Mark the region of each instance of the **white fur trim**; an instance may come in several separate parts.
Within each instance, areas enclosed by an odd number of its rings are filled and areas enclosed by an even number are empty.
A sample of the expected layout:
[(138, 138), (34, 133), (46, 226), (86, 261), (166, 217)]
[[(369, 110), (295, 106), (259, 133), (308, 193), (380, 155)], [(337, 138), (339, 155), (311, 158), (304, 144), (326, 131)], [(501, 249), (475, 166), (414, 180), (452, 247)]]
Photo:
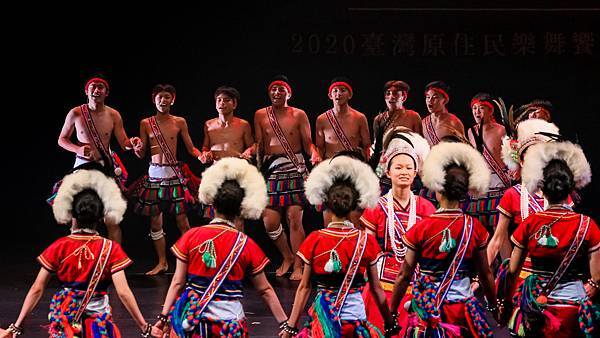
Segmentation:
[(359, 194), (358, 206), (363, 209), (375, 207), (379, 199), (380, 195), (379, 180), (369, 165), (363, 162), (347, 156), (340, 156), (330, 160), (325, 160), (317, 165), (311, 172), (305, 184), (305, 194), (310, 203), (314, 205), (320, 205), (326, 203), (327, 192), (337, 179), (350, 179)]
[(581, 147), (570, 142), (553, 142), (551, 143), (542, 143), (531, 146), (525, 155), (524, 165), (521, 172), (523, 183), (529, 191), (537, 191), (543, 184), (543, 171), (550, 161), (554, 159), (559, 159), (565, 161), (567, 165), (571, 170), (573, 174), (576, 188), (581, 188), (590, 183), (592, 174), (590, 166)]
[(78, 170), (73, 173), (65, 176), (55, 198), (52, 208), (55, 219), (60, 224), (70, 225), (73, 219), (72, 212), (72, 207), (74, 196), (85, 189), (89, 188), (94, 190), (99, 196), (102, 201), (104, 208), (104, 220), (116, 224), (120, 223), (127, 208), (127, 204), (116, 182), (99, 171), (95, 170)]
[(445, 183), (446, 167), (452, 163), (466, 167), (469, 177), (469, 190), (479, 195), (483, 195), (487, 192), (489, 185), (491, 173), (484, 158), (479, 152), (469, 145), (462, 143), (442, 142), (432, 147), (430, 152), (424, 163), (423, 170), (423, 182), (426, 187), (434, 191), (441, 192)]
[(502, 141), (501, 151), (502, 159), (509, 169), (513, 171), (517, 170), (520, 166), (519, 162), (515, 161), (514, 156), (517, 156), (517, 150), (513, 148), (513, 144), (517, 144), (511, 137), (505, 136)]
[(213, 203), (214, 199), (222, 184), (227, 180), (236, 180), (245, 193), (244, 199), (242, 200), (240, 213), (243, 218), (250, 219), (259, 219), (268, 202), (266, 184), (263, 177), (260, 173), (257, 168), (249, 164), (246, 160), (231, 157), (227, 157), (218, 161), (203, 172), (201, 183), (199, 189), (199, 200), (203, 203), (209, 205)]

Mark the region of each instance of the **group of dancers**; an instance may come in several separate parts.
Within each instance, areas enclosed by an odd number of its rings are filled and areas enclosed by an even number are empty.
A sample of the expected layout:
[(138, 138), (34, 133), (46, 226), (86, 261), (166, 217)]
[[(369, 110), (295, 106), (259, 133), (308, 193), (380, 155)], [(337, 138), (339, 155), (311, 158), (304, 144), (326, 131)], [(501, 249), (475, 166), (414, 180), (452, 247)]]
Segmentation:
[[(114, 324), (106, 290), (110, 282), (145, 337), (177, 337), (248, 336), (248, 328), (242, 304), (244, 279), (248, 279), (278, 322), (281, 337), (491, 337), (493, 333), (485, 311), (517, 337), (595, 337), (600, 332), (598, 298), (600, 275), (600, 228), (590, 217), (572, 211), (578, 190), (591, 182), (591, 168), (580, 146), (566, 140), (551, 121), (551, 104), (538, 100), (517, 109), (514, 119), (501, 100), (486, 94), (476, 94), (471, 103), (476, 124), (465, 133), (461, 120), (446, 110), (449, 87), (440, 81), (430, 83), (424, 92), (429, 113), (422, 121), (418, 113), (403, 108), (410, 87), (402, 81), (389, 81), (383, 88), (388, 109), (374, 118), (374, 140), (371, 144), (366, 116), (348, 106), (353, 89), (348, 79), (334, 78), (328, 92), (334, 107), (317, 118), (315, 144), (306, 113), (287, 104), (293, 90), (287, 78), (278, 76), (267, 87), (272, 104), (255, 113), (254, 136), (248, 122), (232, 117), (240, 95), (234, 88), (220, 87), (214, 95), (219, 117), (206, 122), (203, 149), (194, 148), (184, 119), (169, 114), (176, 95), (172, 86), (159, 85), (152, 94), (158, 113), (140, 122), (140, 137), (126, 138), (118, 112), (104, 105), (109, 82), (94, 77), (85, 86), (89, 104), (74, 108), (68, 115), (58, 144), (77, 153), (76, 168), (59, 183), (51, 200), (57, 223), (71, 225), (71, 234), (54, 242), (38, 258), (41, 268), (16, 321), (0, 333), (0, 337), (16, 337), (24, 332), (23, 321), (38, 303), (53, 272), (62, 284), (50, 303), (49, 337), (121, 337), (118, 327)], [(132, 263), (120, 246), (119, 224), (127, 207), (126, 195), (138, 211), (151, 217), (151, 233), (160, 261), (149, 275), (167, 270), (162, 212), (173, 212), (182, 235), (170, 250), (178, 260), (172, 280), (154, 325), (144, 320), (123, 270)], [(269, 260), (255, 242), (242, 232), (244, 219), (261, 219), (284, 258), (276, 276), (282, 276), (293, 266), (292, 278), (300, 281), (288, 316), (263, 271)], [(131, 148), (141, 158), (149, 148), (152, 159), (147, 176), (127, 187), (125, 169), (107, 145), (113, 133), (123, 148)], [(203, 162), (212, 162), (199, 179), (176, 159), (177, 138), (181, 136), (189, 153)], [(309, 204), (323, 213), (325, 227), (304, 237), (301, 209)], [(212, 220), (206, 225), (190, 228), (184, 213), (197, 198)], [(314, 286), (317, 292), (308, 309), (306, 324), (299, 323)], [(291, 250), (280, 220), (284, 214), (289, 222)], [(105, 223), (111, 239), (104, 239), (95, 229)], [(503, 124), (495, 122), (493, 112), (501, 112)], [(302, 151), (315, 167), (309, 170)], [(69, 141), (75, 130), (79, 143)], [(475, 292), (483, 290), (484, 304)]]

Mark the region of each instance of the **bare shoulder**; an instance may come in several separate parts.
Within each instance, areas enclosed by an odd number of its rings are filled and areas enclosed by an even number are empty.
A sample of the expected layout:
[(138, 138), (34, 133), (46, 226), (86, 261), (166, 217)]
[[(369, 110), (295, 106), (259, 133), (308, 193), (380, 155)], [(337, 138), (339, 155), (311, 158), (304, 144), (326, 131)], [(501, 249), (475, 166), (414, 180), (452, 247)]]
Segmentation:
[(255, 120), (257, 118), (261, 118), (265, 116), (266, 114), (266, 108), (262, 108), (258, 109), (255, 113), (254, 118), (255, 116)]
[(458, 127), (463, 127), (464, 129), (464, 126), (461, 120), (455, 114), (451, 114), (451, 116), (449, 120), (451, 124), (453, 124)]
[(351, 108), (351, 110), (353, 114), (354, 117), (360, 119), (366, 119), (366, 115), (359, 111), (353, 108)]
[(307, 117), (307, 115), (305, 111), (299, 108), (293, 107), (289, 107), (292, 108), (292, 113), (294, 117), (298, 118)]
[(143, 126), (148, 126), (150, 122), (149, 123), (150, 118), (148, 117), (149, 118), (145, 118), (140, 121), (140, 125)]
[(67, 118), (71, 117), (71, 118), (80, 116), (81, 114), (81, 106), (77, 106), (70, 109), (67, 115)]
[(421, 117), (419, 113), (413, 110), (406, 110), (406, 115), (412, 118), (416, 118), (421, 119)]
[(187, 122), (185, 118), (184, 117), (172, 115), (172, 116), (174, 120), (177, 125), (187, 125)]
[(243, 127), (250, 127), (250, 123), (246, 120), (238, 117), (234, 117), (234, 123), (239, 125)]
[(115, 109), (107, 105), (106, 104), (105, 108), (109, 113), (112, 117), (119, 117), (121, 116), (118, 110)]

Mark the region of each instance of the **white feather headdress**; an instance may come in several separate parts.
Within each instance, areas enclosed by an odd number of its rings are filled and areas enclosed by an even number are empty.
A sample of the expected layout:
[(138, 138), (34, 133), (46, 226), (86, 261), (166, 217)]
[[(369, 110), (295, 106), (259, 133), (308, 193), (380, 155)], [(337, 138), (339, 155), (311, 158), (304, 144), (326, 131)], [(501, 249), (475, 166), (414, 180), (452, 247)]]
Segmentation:
[(543, 171), (550, 161), (556, 159), (564, 161), (570, 169), (574, 177), (575, 187), (579, 189), (590, 183), (592, 174), (590, 166), (581, 147), (570, 142), (553, 142), (551, 143), (541, 143), (531, 146), (525, 155), (525, 159), (521, 174), (523, 183), (529, 191), (537, 191), (543, 185)]
[(318, 164), (311, 172), (305, 184), (305, 194), (310, 203), (314, 205), (320, 205), (325, 203), (327, 198), (327, 192), (336, 180), (341, 179), (350, 179), (359, 194), (358, 206), (363, 209), (375, 207), (380, 196), (379, 180), (369, 165), (363, 162), (347, 156), (339, 156), (330, 160), (326, 160)]
[(396, 127), (386, 132), (383, 137), (383, 143), (385, 152), (380, 161), (385, 167), (387, 169), (392, 158), (400, 154), (406, 154), (414, 159), (417, 167), (417, 171), (421, 173), (424, 159), (426, 158), (430, 150), (430, 147), (427, 141), (421, 136), (404, 127)]
[(224, 182), (228, 180), (236, 180), (240, 186), (244, 191), (245, 195), (242, 201), (240, 214), (243, 218), (250, 219), (259, 219), (268, 202), (266, 184), (263, 177), (260, 173), (257, 168), (249, 164), (246, 160), (230, 157), (226, 157), (218, 161), (203, 172), (201, 183), (199, 189), (199, 200), (203, 203), (208, 205), (212, 204), (216, 195)]
[(423, 165), (423, 182), (425, 186), (431, 190), (439, 192), (443, 191), (445, 180), (446, 172), (445, 168), (451, 164), (456, 164), (462, 166), (467, 170), (469, 178), (469, 190), (477, 194), (482, 195), (486, 193), (488, 189), (490, 180), (490, 171), (483, 156), (471, 146), (463, 143), (443, 142), (432, 147), (430, 152)]
[(78, 170), (65, 176), (58, 191), (52, 207), (54, 216), (56, 220), (59, 224), (71, 225), (72, 219), (72, 206), (74, 197), (80, 192), (86, 189), (93, 189), (99, 195), (104, 207), (104, 220), (116, 224), (120, 223), (127, 208), (127, 204), (116, 182), (99, 171), (95, 170)]
[(539, 134), (540, 132), (559, 135), (559, 129), (555, 124), (539, 119), (528, 119), (519, 123), (517, 127), (517, 140), (506, 137), (504, 138), (502, 144), (502, 159), (509, 169), (514, 170), (518, 169), (520, 166), (519, 160), (526, 149), (535, 144), (549, 142), (553, 141), (554, 139), (548, 136)]

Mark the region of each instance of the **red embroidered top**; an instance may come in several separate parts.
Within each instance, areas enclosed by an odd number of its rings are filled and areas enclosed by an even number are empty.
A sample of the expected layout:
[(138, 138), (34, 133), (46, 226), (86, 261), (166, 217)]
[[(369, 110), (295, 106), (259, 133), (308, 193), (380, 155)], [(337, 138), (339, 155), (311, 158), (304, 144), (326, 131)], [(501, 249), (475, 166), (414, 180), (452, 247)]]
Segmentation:
[[(94, 270), (102, 248), (103, 240), (102, 236), (91, 234), (76, 234), (60, 238), (53, 243), (36, 258), (42, 266), (48, 270), (56, 273), (59, 280), (65, 287), (72, 287), (82, 290), (86, 289), (91, 276)], [(108, 262), (96, 290), (101, 291), (105, 290), (111, 281), (111, 275), (124, 269), (132, 263), (118, 243), (112, 241), (112, 247)]]

